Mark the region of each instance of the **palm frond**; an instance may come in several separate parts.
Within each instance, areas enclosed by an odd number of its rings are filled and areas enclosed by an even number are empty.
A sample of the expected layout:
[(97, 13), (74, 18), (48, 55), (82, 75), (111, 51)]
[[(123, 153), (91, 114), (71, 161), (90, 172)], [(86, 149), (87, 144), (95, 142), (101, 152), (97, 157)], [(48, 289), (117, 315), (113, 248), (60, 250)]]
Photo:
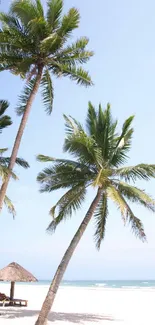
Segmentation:
[(12, 214), (13, 216), (13, 220), (15, 218), (16, 214), (16, 212), (14, 206), (8, 196), (5, 196), (4, 201), (4, 203), (8, 210), (8, 212)]
[(135, 216), (125, 199), (122, 196), (120, 192), (120, 196), (124, 202), (124, 203), (126, 207), (126, 220), (128, 220), (131, 225), (131, 228), (135, 236), (142, 240), (143, 242), (146, 241), (146, 236), (144, 231), (144, 227), (140, 219)]
[(26, 169), (30, 167), (29, 163), (25, 160), (22, 158), (18, 158), (17, 156), (16, 161), (15, 163), (21, 167), (25, 168)]
[(108, 196), (116, 205), (120, 210), (124, 223), (126, 223), (126, 205), (123, 198), (122, 197), (119, 191), (113, 186), (109, 186), (106, 191), (106, 192)]
[(36, 159), (38, 160), (36, 161), (43, 162), (51, 162), (52, 160), (52, 162), (56, 159), (54, 158), (49, 156), (45, 156), (45, 155), (40, 154), (38, 155), (37, 155)]
[(117, 135), (116, 132), (117, 120), (115, 121), (114, 122), (112, 118), (110, 104), (107, 104), (107, 106), (105, 110), (103, 110), (101, 104), (99, 106), (98, 111), (95, 111), (95, 107), (93, 106), (91, 102), (89, 102), (86, 124), (89, 136), (93, 137), (98, 146), (101, 148), (102, 152), (102, 157), (106, 167), (109, 163), (110, 158), (112, 153), (113, 153), (115, 141)]
[(41, 82), (42, 90), (43, 103), (44, 103), (46, 110), (47, 113), (50, 114), (51, 114), (53, 106), (53, 98), (54, 98), (52, 82), (49, 71), (46, 69), (44, 72)]
[(95, 228), (96, 230), (94, 236), (96, 244), (97, 249), (100, 249), (101, 243), (104, 238), (105, 234), (106, 220), (107, 222), (108, 212), (108, 205), (106, 193), (103, 193), (99, 203), (96, 210), (94, 214), (95, 222)]
[(0, 155), (7, 151), (9, 149), (7, 148), (0, 148)]
[(146, 240), (146, 236), (145, 234), (143, 225), (140, 219), (135, 216), (128, 204), (124, 198), (121, 193), (122, 192), (118, 190), (114, 187), (112, 186), (108, 188), (107, 193), (107, 194), (118, 207), (120, 209), (122, 217), (123, 217), (124, 224), (126, 225), (127, 221), (131, 224), (132, 230), (136, 236), (140, 238), (143, 242), (144, 241)]
[(2, 116), (8, 108), (9, 106), (9, 102), (4, 100), (0, 100), (0, 116)]
[(89, 39), (85, 37), (81, 37), (81, 38), (77, 40), (77, 41), (63, 49), (58, 53), (57, 58), (58, 62), (61, 64), (71, 64), (73, 65), (87, 63), (87, 62), (90, 58), (90, 57), (94, 55), (94, 53), (93, 51), (89, 51), (85, 49), (89, 41)]
[[(89, 42), (89, 39), (86, 37), (82, 37), (78, 39), (77, 38), (76, 42), (75, 42), (70, 45), (69, 45), (60, 52), (60, 57), (62, 54), (62, 57), (67, 55), (81, 53), (79, 52), (84, 51)], [(59, 55), (58, 56), (59, 58)]]
[(36, 78), (31, 79), (27, 84), (26, 84), (22, 93), (19, 97), (19, 103), (16, 109), (16, 111), (19, 116), (22, 115), (25, 110), (27, 103), (27, 102), (32, 91), (36, 80)]
[(134, 116), (130, 116), (124, 123), (122, 128), (122, 132), (120, 136), (114, 140), (116, 141), (115, 145), (115, 149), (114, 147), (113, 150), (110, 160), (111, 165), (117, 167), (125, 162), (128, 157), (127, 154), (131, 147), (131, 141), (134, 130), (131, 126), (132, 122), (133, 122)]
[[(16, 160), (16, 164), (20, 166), (21, 167), (25, 168), (26, 169), (30, 167), (27, 161), (22, 158), (18, 158), (17, 156)], [(0, 159), (0, 164), (6, 166), (7, 168), (10, 162), (10, 157), (5, 157), (1, 156)]]
[(67, 38), (70, 36), (74, 29), (78, 28), (80, 20), (80, 16), (79, 11), (75, 8), (71, 8), (68, 13), (69, 14), (64, 15), (62, 19), (61, 25), (58, 31), (57, 32), (60, 37)]
[(12, 123), (10, 116), (4, 115), (6, 116), (1, 117), (0, 120), (0, 132), (1, 134), (2, 130), (8, 126), (10, 126)]
[(117, 145), (116, 148), (118, 147), (118, 149), (121, 145), (122, 147), (126, 141), (124, 140), (127, 140), (132, 139), (128, 137), (131, 136), (132, 136), (133, 130), (133, 128), (131, 128), (131, 125), (133, 121), (134, 117), (134, 116), (135, 115), (131, 116), (127, 119), (125, 121), (122, 128), (122, 132), (119, 138), (118, 139)]
[(123, 182), (119, 182), (117, 186), (117, 183), (116, 185), (118, 189), (124, 197), (125, 197), (130, 201), (134, 203), (138, 203), (140, 204), (146, 208), (154, 212), (155, 212), (155, 200), (150, 197), (145, 191), (138, 188), (130, 185), (126, 183)]
[(39, 16), (44, 18), (44, 12), (43, 7), (41, 1), (42, 0), (35, 0), (36, 2), (36, 6)]
[[(40, 45), (40, 49), (44, 54), (45, 52), (47, 57), (51, 55), (54, 55), (56, 51), (60, 50), (59, 49), (63, 44), (63, 40), (57, 33), (53, 33), (49, 35), (41, 41)], [(55, 63), (54, 62), (53, 57), (52, 59), (51, 57), (51, 62), (50, 59), (46, 62), (50, 62)], [(57, 57), (56, 60), (57, 62)], [(59, 61), (58, 62), (59, 64)]]
[(18, 29), (16, 30), (21, 31), (21, 26), (18, 19), (17, 19), (13, 16), (9, 14), (3, 13), (5, 12), (0, 12), (0, 20), (2, 24), (2, 25), (5, 29), (6, 27)]
[(83, 132), (85, 132), (83, 126), (75, 119), (70, 116), (68, 118), (64, 113), (63, 116), (65, 120), (65, 130), (67, 135), (70, 135), (75, 134), (79, 132), (85, 133)]
[(86, 166), (75, 162), (62, 160), (58, 160), (58, 162), (56, 161), (53, 166), (48, 167), (38, 174), (37, 180), (40, 184), (41, 186), (40, 191), (43, 192), (50, 192), (57, 189), (64, 188), (72, 188), (72, 186), (78, 186), (76, 185), (85, 186), (83, 185), (88, 186), (92, 177), (93, 172)]
[(102, 163), (103, 161), (102, 157), (102, 153), (100, 149), (96, 144), (94, 139), (90, 137), (88, 137), (86, 133), (81, 131), (70, 135), (68, 135), (65, 140), (63, 148), (65, 152), (68, 152), (74, 156), (76, 156), (79, 160), (80, 161), (88, 165), (98, 165), (99, 168), (102, 167)]
[[(86, 192), (86, 191), (85, 187), (79, 185), (74, 187), (64, 194), (57, 203), (50, 211), (50, 213), (53, 217), (54, 218), (53, 220), (48, 227), (47, 231), (55, 231), (56, 228), (63, 219), (64, 221), (67, 217), (71, 217), (73, 212), (75, 213), (77, 209), (78, 209), (82, 206), (81, 205), (85, 198)], [(56, 217), (55, 216), (55, 212), (57, 207), (58, 209), (58, 213)]]
[(18, 0), (14, 0), (11, 5), (10, 8), (10, 14), (12, 15), (16, 18), (20, 20), (25, 27), (27, 27), (27, 25), (29, 22), (37, 17), (39, 18), (40, 16), (40, 12), (41, 10), (39, 8), (39, 1), (36, 1), (37, 5), (33, 2), (29, 0), (23, 0), (25, 1)]
[(96, 135), (97, 123), (97, 113), (95, 109), (95, 108), (89, 100), (88, 105), (88, 110), (87, 114), (86, 123), (87, 130), (89, 135), (94, 137), (95, 133)]
[(38, 16), (40, 17), (37, 17), (32, 20), (28, 23), (29, 36), (33, 36), (32, 37), (33, 40), (35, 34), (36, 36), (36, 43), (38, 42), (39, 45), (39, 41), (45, 39), (43, 38), (47, 37), (48, 33), (48, 28), (47, 23), (43, 16)]
[(155, 165), (153, 164), (139, 164), (135, 166), (124, 167), (116, 169), (116, 175), (119, 175), (120, 178), (125, 180), (127, 182), (133, 181), (134, 182), (138, 179), (146, 180), (147, 182), (150, 178), (154, 178), (155, 176)]
[(3, 181), (6, 179), (9, 174), (9, 170), (5, 165), (4, 167), (1, 163), (0, 165), (0, 177), (2, 180)]
[(62, 77), (62, 76), (66, 77), (67, 76), (72, 80), (78, 82), (76, 83), (82, 85), (86, 86), (90, 86), (93, 85), (91, 78), (88, 72), (86, 71), (81, 67), (77, 68), (76, 66), (72, 66), (68, 64), (54, 64), (50, 66), (49, 65), (49, 69), (51, 69), (54, 74), (58, 77)]
[(102, 106), (100, 105), (99, 105), (97, 131), (96, 137), (102, 148), (102, 154), (106, 163), (106, 160), (108, 163), (111, 153), (111, 152), (113, 149), (113, 143), (116, 136), (115, 134), (115, 130), (117, 125), (117, 121), (113, 121), (110, 104), (108, 103), (106, 108), (103, 112)]
[(4, 115), (5, 112), (9, 106), (9, 103), (8, 102), (4, 100), (0, 100), (0, 132), (1, 134), (2, 130), (8, 126), (10, 126), (12, 123), (10, 116), (6, 115)]
[(43, 162), (50, 162), (59, 163), (60, 165), (71, 166), (76, 169), (76, 168), (80, 169), (80, 168), (82, 169), (87, 167), (83, 164), (76, 161), (75, 161), (68, 159), (60, 159), (48, 156), (47, 156), (40, 154), (38, 155), (37, 155), (36, 159), (38, 160), (36, 161)]
[(61, 15), (63, 8), (63, 1), (61, 0), (48, 0), (47, 3), (47, 9), (48, 7), (47, 14), (47, 19), (48, 23), (50, 26), (52, 31), (55, 31), (55, 29), (59, 28), (61, 23), (60, 21)]

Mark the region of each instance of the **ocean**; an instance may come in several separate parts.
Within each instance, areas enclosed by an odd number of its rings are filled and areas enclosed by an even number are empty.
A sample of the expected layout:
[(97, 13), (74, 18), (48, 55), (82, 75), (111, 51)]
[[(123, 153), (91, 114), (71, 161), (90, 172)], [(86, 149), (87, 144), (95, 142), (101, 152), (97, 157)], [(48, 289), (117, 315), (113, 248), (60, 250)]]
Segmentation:
[[(155, 280), (93, 280), (89, 281), (85, 280), (80, 281), (82, 280), (75, 281), (74, 279), (73, 281), (64, 280), (61, 284), (62, 287), (87, 287), (85, 288), (91, 287), (95, 288), (99, 287), (112, 288), (155, 288)], [(50, 285), (51, 281), (47, 281), (41, 280), (33, 285)]]
[[(97, 288), (122, 288), (131, 289), (150, 288), (155, 289), (155, 280), (88, 280), (76, 280), (78, 281), (72, 280), (65, 280), (61, 282), (61, 287), (68, 287)], [(31, 282), (27, 283), (27, 282), (16, 283), (16, 285), (20, 285), (45, 286), (49, 286), (51, 282), (52, 281), (46, 280), (40, 280), (37, 282)], [(0, 282), (0, 286), (1, 285), (8, 283), (9, 282)]]

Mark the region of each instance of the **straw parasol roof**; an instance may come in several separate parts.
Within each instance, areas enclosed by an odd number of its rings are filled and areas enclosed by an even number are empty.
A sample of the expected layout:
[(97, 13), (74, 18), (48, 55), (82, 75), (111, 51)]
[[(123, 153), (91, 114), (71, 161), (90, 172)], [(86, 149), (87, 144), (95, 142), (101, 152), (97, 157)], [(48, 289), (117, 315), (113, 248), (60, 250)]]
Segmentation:
[(0, 281), (20, 282), (34, 282), (38, 280), (29, 272), (21, 266), (18, 264), (14, 262), (12, 262), (7, 266), (0, 270)]

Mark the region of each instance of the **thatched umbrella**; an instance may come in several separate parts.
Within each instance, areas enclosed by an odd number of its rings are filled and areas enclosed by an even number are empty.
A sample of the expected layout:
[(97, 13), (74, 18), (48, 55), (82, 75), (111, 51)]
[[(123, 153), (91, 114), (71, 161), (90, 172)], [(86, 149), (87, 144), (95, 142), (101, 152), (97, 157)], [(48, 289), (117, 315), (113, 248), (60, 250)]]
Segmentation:
[(7, 281), (11, 282), (10, 296), (10, 300), (12, 300), (14, 297), (14, 290), (15, 282), (33, 282), (38, 281), (33, 275), (18, 264), (14, 262), (12, 262), (7, 266), (0, 270), (0, 281)]

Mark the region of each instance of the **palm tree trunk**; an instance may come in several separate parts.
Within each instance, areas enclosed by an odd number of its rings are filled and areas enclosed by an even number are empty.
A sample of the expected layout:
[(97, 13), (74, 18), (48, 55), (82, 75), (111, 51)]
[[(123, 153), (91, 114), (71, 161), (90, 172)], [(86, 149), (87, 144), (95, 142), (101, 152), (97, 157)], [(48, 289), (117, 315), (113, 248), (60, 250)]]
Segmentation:
[(38, 318), (35, 324), (36, 325), (45, 325), (47, 321), (47, 318), (52, 306), (58, 289), (61, 281), (68, 265), (73, 254), (78, 244), (88, 225), (99, 202), (101, 196), (102, 190), (99, 188), (96, 196), (90, 206), (79, 228), (73, 238), (61, 261), (58, 267), (46, 297), (41, 310)]
[[(31, 110), (32, 104), (36, 95), (37, 91), (38, 91), (42, 76), (43, 67), (41, 66), (42, 67), (38, 68), (38, 72), (34, 86), (32, 91), (27, 102), (27, 104), (18, 130), (14, 144), (11, 156), (10, 161), (8, 168), (9, 168), (10, 172), (13, 170), (17, 156), (19, 148), (23, 134), (29, 115)], [(0, 213), (2, 209), (5, 196), (8, 185), (11, 175), (12, 174), (10, 173), (9, 173), (1, 187), (0, 192)]]

